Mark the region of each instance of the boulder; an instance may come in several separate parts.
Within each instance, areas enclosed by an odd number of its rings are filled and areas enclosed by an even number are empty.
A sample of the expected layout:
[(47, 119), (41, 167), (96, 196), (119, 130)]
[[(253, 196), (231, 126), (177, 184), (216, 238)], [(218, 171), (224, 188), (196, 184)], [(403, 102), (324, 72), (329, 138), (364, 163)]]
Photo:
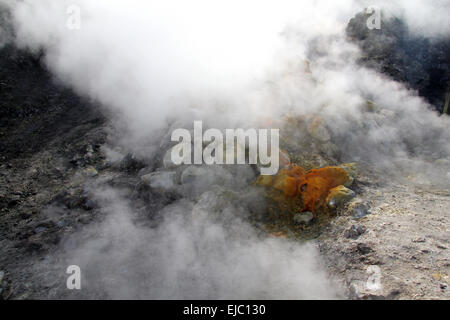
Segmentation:
[(358, 172), (358, 170), (357, 163), (353, 162), (354, 163), (346, 163), (339, 166), (339, 168), (341, 168), (348, 174), (349, 180), (344, 183), (343, 185), (346, 187), (350, 187), (353, 183), (357, 176)]
[(340, 185), (330, 190), (330, 191), (326, 199), (326, 202), (329, 208), (336, 208), (341, 206), (345, 204), (351, 200), (355, 195), (354, 191), (351, 190), (342, 185)]
[(371, 213), (369, 210), (369, 206), (358, 199), (354, 199), (349, 205), (349, 211), (351, 215), (353, 220), (358, 220), (362, 218)]
[(93, 167), (91, 166), (92, 167), (88, 167), (85, 171), (86, 175), (89, 177), (94, 177), (98, 175), (98, 171)]
[(385, 300), (386, 298), (381, 290), (371, 290), (367, 288), (367, 286), (366, 282), (362, 281), (355, 280), (350, 284), (349, 288), (350, 298), (354, 300)]
[(194, 218), (199, 219), (207, 219), (220, 220), (225, 222), (230, 221), (229, 217), (235, 214), (243, 204), (238, 193), (219, 186), (214, 186), (209, 190), (201, 194), (192, 211)]
[(141, 180), (152, 189), (160, 191), (173, 191), (176, 187), (177, 184), (176, 179), (176, 172), (172, 171), (157, 171), (141, 176)]
[(133, 153), (128, 153), (122, 160), (120, 163), (120, 168), (121, 170), (130, 172), (133, 171), (137, 171), (145, 167), (145, 163), (143, 163), (143, 161), (137, 159), (136, 155)]
[[(246, 181), (250, 179), (254, 181), (254, 173), (249, 166), (241, 165), (229, 166), (232, 168), (226, 168), (226, 166), (218, 165), (190, 165), (183, 169), (180, 180), (183, 187), (197, 189), (205, 191), (211, 186), (216, 185), (231, 187), (235, 186), (236, 181), (243, 179), (242, 181)], [(234, 175), (230, 172), (235, 172), (235, 175)]]
[(327, 142), (323, 142), (318, 145), (318, 149), (320, 153), (329, 159), (335, 159), (338, 157), (339, 153), (339, 149), (335, 144), (330, 141), (325, 141)]
[(88, 211), (93, 210), (95, 207), (96, 209), (96, 203), (91, 199), (89, 199), (85, 201), (82, 206), (83, 208), (84, 209)]
[(181, 183), (184, 185), (188, 184), (205, 182), (206, 183), (210, 180), (211, 172), (205, 167), (201, 166), (191, 165), (184, 169), (181, 175)]

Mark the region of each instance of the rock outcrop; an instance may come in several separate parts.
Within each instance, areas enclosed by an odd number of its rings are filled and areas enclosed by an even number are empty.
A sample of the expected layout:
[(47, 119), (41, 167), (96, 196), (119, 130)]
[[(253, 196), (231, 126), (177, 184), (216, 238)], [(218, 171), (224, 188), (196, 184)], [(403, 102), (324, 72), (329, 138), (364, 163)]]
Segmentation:
[(406, 24), (400, 19), (395, 17), (389, 18), (382, 15), (381, 28), (370, 30), (366, 24), (368, 14), (360, 13), (349, 21), (346, 32), (350, 40), (358, 44), (364, 54), (360, 62), (369, 67), (373, 68), (418, 91), (419, 95), (427, 99), (439, 112), (443, 111), (446, 95), (449, 91), (450, 77), (450, 38), (440, 38), (432, 39), (414, 35), (410, 33)]

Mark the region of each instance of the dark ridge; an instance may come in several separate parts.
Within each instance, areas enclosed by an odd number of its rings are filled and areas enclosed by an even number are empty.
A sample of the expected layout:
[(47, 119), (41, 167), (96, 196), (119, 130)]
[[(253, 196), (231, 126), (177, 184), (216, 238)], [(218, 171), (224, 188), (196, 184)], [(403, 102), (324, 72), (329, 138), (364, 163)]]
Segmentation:
[(366, 23), (369, 16), (364, 13), (359, 13), (349, 21), (346, 31), (348, 37), (360, 46), (364, 54), (360, 63), (377, 70), (391, 77), (395, 80), (405, 83), (408, 87), (415, 90), (440, 112), (442, 112), (445, 104), (445, 98), (450, 82), (450, 38), (432, 39), (414, 36), (410, 34), (407, 27), (403, 21), (397, 18), (386, 18), (382, 16), (381, 29), (375, 29), (371, 30), (367, 27)]
[(55, 138), (59, 138), (72, 129), (81, 125), (86, 130), (103, 123), (104, 119), (96, 107), (89, 101), (80, 97), (71, 90), (56, 81), (42, 63), (42, 54), (32, 54), (24, 50), (18, 49), (13, 44), (6, 44), (0, 51), (0, 157), (4, 160), (30, 156), (34, 153), (45, 149)]

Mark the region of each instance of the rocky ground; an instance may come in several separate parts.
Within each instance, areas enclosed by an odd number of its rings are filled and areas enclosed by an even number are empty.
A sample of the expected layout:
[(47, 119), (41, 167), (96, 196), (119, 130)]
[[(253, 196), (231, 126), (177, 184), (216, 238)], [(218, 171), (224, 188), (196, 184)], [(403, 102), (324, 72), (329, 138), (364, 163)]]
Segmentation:
[(377, 70), (400, 82), (405, 83), (408, 87), (418, 91), (419, 95), (425, 98), (442, 113), (445, 102), (445, 93), (449, 90), (450, 80), (450, 39), (433, 39), (410, 35), (408, 28), (402, 20), (397, 18), (383, 19), (380, 30), (368, 30), (365, 26), (367, 15), (360, 13), (350, 20), (346, 31), (349, 38), (360, 46), (364, 53), (360, 60), (361, 63)]
[[(376, 182), (374, 178), (366, 180), (358, 197), (351, 202), (346, 209), (327, 226), (319, 238), (321, 249), (329, 264), (331, 270), (340, 276), (348, 288), (348, 293), (351, 298), (373, 299), (382, 298), (405, 299), (450, 299), (448, 287), (449, 277), (449, 228), (450, 190), (438, 189), (393, 181), (384, 181)], [(378, 278), (380, 287), (372, 283)]]
[[(93, 106), (59, 84), (41, 66), (37, 58), (12, 47), (4, 47), (0, 60), (1, 130), (0, 201), (1, 205), (0, 242), (1, 295), (4, 299), (13, 298), (28, 291), (22, 288), (27, 286), (26, 278), (31, 276), (23, 271), (52, 247), (59, 243), (66, 225), (61, 219), (49, 219), (44, 210), (64, 188), (78, 187), (77, 191), (82, 193), (80, 186), (84, 183), (83, 172), (91, 162), (97, 162), (98, 149), (105, 140), (105, 134), (102, 127), (103, 117)], [(74, 210), (79, 212), (68, 217), (76, 228), (91, 216), (79, 214), (88, 211), (84, 198), (80, 196), (72, 205)]]

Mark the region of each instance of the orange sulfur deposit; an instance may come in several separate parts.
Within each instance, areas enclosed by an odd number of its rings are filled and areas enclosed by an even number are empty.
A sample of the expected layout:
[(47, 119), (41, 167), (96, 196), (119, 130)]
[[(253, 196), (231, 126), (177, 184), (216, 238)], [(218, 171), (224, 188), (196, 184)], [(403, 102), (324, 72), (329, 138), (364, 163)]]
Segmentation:
[(338, 186), (347, 184), (351, 179), (345, 170), (339, 167), (327, 167), (305, 171), (302, 167), (290, 164), (287, 168), (280, 170), (276, 176), (259, 176), (257, 184), (271, 188), (271, 196), (274, 200), (281, 201), (288, 201), (291, 199), (301, 199), (301, 207), (296, 210), (297, 212), (306, 211), (314, 212), (318, 205), (321, 205), (326, 198), (330, 190)]

